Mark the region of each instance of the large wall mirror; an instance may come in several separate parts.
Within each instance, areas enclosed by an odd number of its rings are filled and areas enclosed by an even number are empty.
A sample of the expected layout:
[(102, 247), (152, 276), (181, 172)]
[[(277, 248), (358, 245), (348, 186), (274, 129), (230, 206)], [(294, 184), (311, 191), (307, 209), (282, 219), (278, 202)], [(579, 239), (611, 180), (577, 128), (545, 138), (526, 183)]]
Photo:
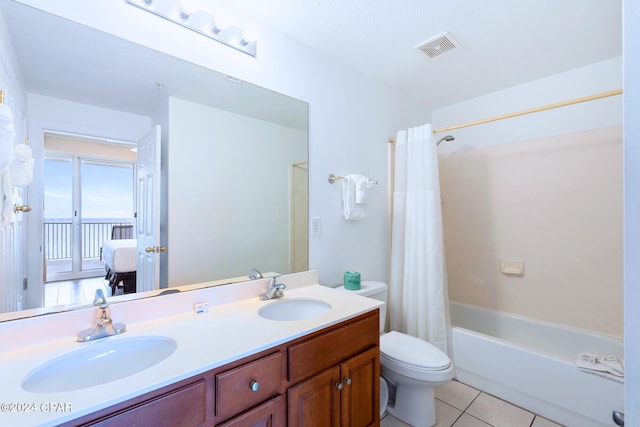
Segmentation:
[[(59, 160), (69, 153), (83, 167), (106, 170), (113, 174), (97, 180), (103, 182), (126, 182), (130, 175), (126, 165), (137, 162), (117, 157), (113, 150), (101, 155), (83, 151), (92, 144), (115, 144), (128, 149), (159, 123), (162, 159), (160, 212), (136, 212), (135, 201), (130, 211), (139, 217), (130, 219), (135, 225), (141, 215), (159, 215), (161, 243), (168, 250), (159, 254), (160, 273), (156, 280), (160, 289), (215, 281), (223, 284), (247, 279), (252, 269), (282, 274), (306, 270), (308, 266), (308, 106), (305, 102), (256, 86), (13, 1), (4, 1), (0, 6), (28, 95), (29, 140), (33, 143), (37, 169), (42, 167), (42, 179), (35, 174), (34, 184), (27, 189), (29, 200), (47, 199), (46, 191), (53, 183), (48, 175), (57, 166), (74, 167)], [(43, 211), (30, 212), (28, 230), (42, 230), (43, 254), (33, 257), (34, 245), (29, 245), (29, 270), (34, 269), (33, 260), (39, 256), (43, 263), (43, 283), (30, 283), (29, 292), (39, 293), (36, 299), (44, 301), (44, 288), (59, 280), (46, 279), (54, 267), (46, 268), (55, 249), (46, 247), (52, 239), (57, 245), (72, 244), (62, 238), (48, 235), (46, 222), (64, 222), (61, 214), (50, 214), (54, 202), (48, 202)], [(111, 239), (113, 223), (126, 221), (98, 206), (105, 214), (86, 214), (82, 222), (109, 222), (106, 239)], [(97, 275), (84, 257), (101, 258), (103, 253), (81, 254), (79, 277), (104, 276), (104, 265)], [(51, 311), (86, 306), (89, 302), (50, 301)], [(83, 123), (82, 116), (93, 117), (102, 109), (109, 117), (94, 128), (90, 118)], [(81, 140), (84, 148), (61, 148), (64, 139)], [(96, 186), (96, 190), (83, 192), (88, 195), (108, 191)], [(34, 133), (34, 122), (42, 123), (43, 128)], [(139, 193), (132, 178), (132, 197)], [(73, 275), (65, 273), (57, 278), (66, 280)], [(79, 206), (89, 206), (89, 200), (80, 201)], [(65, 122), (64, 113), (74, 116)], [(59, 129), (55, 123), (67, 123)], [(103, 124), (112, 121), (111, 129)]]

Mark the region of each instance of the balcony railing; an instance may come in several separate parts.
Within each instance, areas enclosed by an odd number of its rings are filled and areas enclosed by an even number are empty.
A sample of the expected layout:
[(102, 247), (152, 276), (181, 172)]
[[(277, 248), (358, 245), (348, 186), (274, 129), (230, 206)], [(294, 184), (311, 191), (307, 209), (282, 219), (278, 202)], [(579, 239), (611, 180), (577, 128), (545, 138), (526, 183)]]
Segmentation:
[[(73, 229), (71, 221), (57, 220), (53, 221), (45, 220), (44, 225), (44, 238), (45, 258), (47, 261), (51, 260), (70, 259), (72, 252)], [(111, 239), (112, 231), (114, 225), (132, 225), (131, 221), (121, 220), (116, 220), (107, 222), (82, 222), (81, 227), (81, 245), (82, 251), (81, 255), (82, 259), (89, 259), (93, 258), (98, 259), (101, 257), (101, 249), (104, 241)]]

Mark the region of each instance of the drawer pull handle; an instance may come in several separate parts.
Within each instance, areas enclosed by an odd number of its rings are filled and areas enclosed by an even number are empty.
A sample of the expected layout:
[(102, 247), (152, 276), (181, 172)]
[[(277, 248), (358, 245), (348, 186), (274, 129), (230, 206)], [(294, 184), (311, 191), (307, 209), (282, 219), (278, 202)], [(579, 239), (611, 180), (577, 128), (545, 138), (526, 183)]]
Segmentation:
[(336, 386), (338, 390), (342, 390), (343, 386), (342, 382), (338, 382), (336, 385)]
[(253, 392), (257, 392), (258, 391), (260, 386), (258, 381), (254, 380), (250, 382), (250, 388)]
[(348, 377), (344, 379), (344, 381), (346, 384), (347, 385), (351, 385), (352, 381), (352, 379)]

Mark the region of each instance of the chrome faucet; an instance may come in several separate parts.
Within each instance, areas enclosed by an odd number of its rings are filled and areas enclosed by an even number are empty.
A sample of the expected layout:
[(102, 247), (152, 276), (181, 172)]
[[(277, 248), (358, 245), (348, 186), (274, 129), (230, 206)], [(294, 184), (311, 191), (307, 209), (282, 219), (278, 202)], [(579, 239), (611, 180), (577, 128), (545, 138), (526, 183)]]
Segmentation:
[(98, 307), (97, 320), (96, 326), (82, 331), (77, 336), (77, 342), (87, 342), (114, 335), (124, 333), (126, 330), (126, 326), (121, 323), (113, 323), (110, 314), (109, 305), (102, 289), (97, 289), (93, 303), (94, 306)]
[(250, 280), (254, 280), (263, 278), (263, 276), (261, 272), (258, 269), (254, 268), (252, 269), (251, 269), (250, 273), (248, 276), (248, 277)]
[(282, 283), (277, 283), (277, 278), (280, 276), (274, 276), (270, 278), (268, 288), (265, 294), (261, 295), (261, 300), (267, 300), (279, 298), (284, 296), (284, 289), (286, 289), (286, 285)]

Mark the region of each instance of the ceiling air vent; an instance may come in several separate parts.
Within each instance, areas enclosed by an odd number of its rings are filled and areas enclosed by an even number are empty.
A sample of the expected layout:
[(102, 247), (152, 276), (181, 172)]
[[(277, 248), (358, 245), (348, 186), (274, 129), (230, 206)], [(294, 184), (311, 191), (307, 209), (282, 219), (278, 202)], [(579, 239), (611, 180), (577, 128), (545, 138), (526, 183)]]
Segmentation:
[(421, 50), (424, 53), (431, 58), (441, 55), (457, 48), (461, 48), (460, 44), (448, 33), (446, 32), (419, 44), (416, 48)]

